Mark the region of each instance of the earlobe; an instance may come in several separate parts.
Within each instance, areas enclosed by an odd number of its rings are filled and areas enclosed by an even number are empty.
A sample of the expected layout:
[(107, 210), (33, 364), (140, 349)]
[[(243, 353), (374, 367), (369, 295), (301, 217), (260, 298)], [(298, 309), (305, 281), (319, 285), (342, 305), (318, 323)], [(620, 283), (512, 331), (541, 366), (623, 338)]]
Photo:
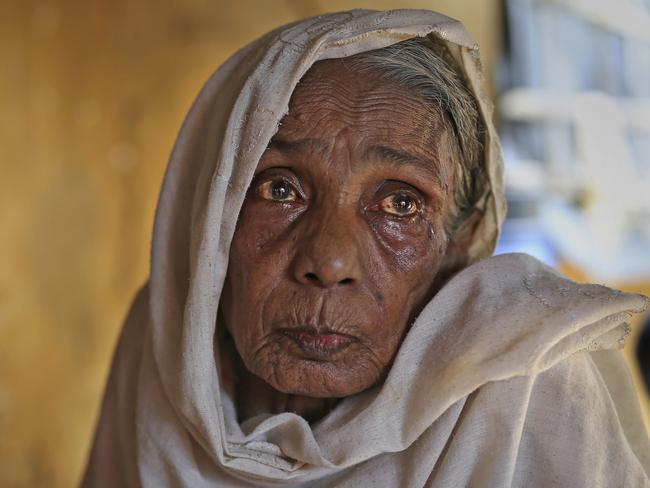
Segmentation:
[(441, 278), (445, 281), (469, 265), (469, 255), (468, 251), (480, 222), (485, 214), (479, 209), (473, 206), (466, 214), (462, 221), (453, 231), (450, 236), (442, 266), (439, 272)]
[(464, 250), (466, 254), (473, 240), (476, 231), (480, 222), (484, 216), (484, 212), (476, 207), (473, 207), (467, 211), (465, 216), (450, 237), (450, 246), (453, 245)]

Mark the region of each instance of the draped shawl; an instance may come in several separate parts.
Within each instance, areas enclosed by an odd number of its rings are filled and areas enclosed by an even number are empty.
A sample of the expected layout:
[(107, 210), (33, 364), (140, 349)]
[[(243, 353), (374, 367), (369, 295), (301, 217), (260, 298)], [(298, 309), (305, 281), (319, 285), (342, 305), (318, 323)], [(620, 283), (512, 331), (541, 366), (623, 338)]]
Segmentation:
[[(491, 107), (482, 92), (478, 48), (459, 22), (439, 14), (423, 10), (353, 11), (314, 17), (276, 29), (240, 50), (221, 66), (204, 86), (185, 120), (169, 162), (156, 213), (149, 280), (136, 297), (119, 340), (83, 485), (88, 486), (182, 486), (201, 487), (302, 486), (306, 487), (613, 486), (649, 486), (650, 451), (632, 386), (619, 351), (626, 333), (625, 320), (647, 306), (647, 298), (595, 285), (573, 283), (529, 256), (518, 254), (491, 257), (505, 212), (501, 152), (491, 118)], [(413, 37), (429, 35), (443, 43), (477, 101), (486, 131), (482, 136), (488, 187), (478, 204), (484, 215), (470, 248), (473, 263), (444, 286), (421, 312), (402, 344), (385, 382), (341, 401), (324, 419), (311, 425), (294, 412), (262, 415), (239, 424), (233, 399), (222, 389), (213, 344), (218, 305), (237, 217), (256, 165), (286, 111), (295, 85), (315, 61), (381, 48)]]

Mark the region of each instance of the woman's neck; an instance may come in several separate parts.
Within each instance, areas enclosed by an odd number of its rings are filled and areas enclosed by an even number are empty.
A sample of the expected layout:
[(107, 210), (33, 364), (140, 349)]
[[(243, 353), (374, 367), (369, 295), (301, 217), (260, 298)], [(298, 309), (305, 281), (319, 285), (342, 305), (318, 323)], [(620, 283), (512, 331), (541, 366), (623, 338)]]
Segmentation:
[(263, 380), (252, 373), (246, 368), (237, 351), (233, 340), (229, 333), (224, 330), (216, 333), (220, 336), (215, 345), (219, 347), (219, 354), (221, 377), (224, 389), (232, 396), (237, 409), (238, 422), (242, 422), (259, 414), (276, 414), (284, 412), (292, 412), (304, 418), (311, 423), (315, 422), (322, 418), (335, 406), (339, 399), (335, 398), (316, 398), (285, 393), (276, 390)]

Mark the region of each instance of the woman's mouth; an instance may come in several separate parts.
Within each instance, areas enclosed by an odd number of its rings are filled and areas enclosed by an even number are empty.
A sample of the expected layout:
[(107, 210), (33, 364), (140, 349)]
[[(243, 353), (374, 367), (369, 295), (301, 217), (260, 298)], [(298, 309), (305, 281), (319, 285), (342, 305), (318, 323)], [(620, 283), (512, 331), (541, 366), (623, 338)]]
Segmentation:
[(320, 331), (312, 328), (283, 329), (283, 334), (293, 340), (310, 359), (323, 359), (335, 354), (348, 347), (351, 343), (355, 341), (354, 337), (329, 330)]

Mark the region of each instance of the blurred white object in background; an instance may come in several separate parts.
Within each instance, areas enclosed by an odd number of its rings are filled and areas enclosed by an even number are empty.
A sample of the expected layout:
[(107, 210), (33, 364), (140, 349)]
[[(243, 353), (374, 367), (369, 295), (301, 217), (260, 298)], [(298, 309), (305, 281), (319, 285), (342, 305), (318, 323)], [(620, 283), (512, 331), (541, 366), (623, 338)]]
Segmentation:
[[(511, 0), (507, 2), (510, 25), (510, 60), (507, 85), (499, 104), (506, 158), (506, 179), (512, 209), (511, 222), (523, 219), (537, 223), (532, 234), (540, 241), (549, 242), (553, 253), (584, 269), (594, 279), (606, 282), (641, 281), (650, 279), (650, 12), (648, 4), (630, 1)], [(520, 201), (527, 201), (528, 212), (520, 213)], [(535, 173), (540, 180), (536, 185), (530, 181)], [(512, 229), (527, 232), (525, 227), (512, 225)]]

